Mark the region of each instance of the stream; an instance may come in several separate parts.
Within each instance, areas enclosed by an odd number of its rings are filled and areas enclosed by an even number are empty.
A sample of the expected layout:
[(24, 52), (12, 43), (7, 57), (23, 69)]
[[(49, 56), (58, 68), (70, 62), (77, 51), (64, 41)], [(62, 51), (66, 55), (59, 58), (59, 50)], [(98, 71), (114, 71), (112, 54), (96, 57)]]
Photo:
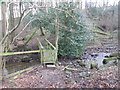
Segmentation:
[(69, 61), (64, 60), (58, 63), (61, 65), (67, 66), (71, 68), (79, 68), (83, 69), (83, 66), (82, 68), (78, 62), (80, 62), (84, 63), (86, 68), (90, 69), (90, 68), (91, 63), (95, 62), (93, 63), (98, 63), (98, 68), (103, 65), (103, 60), (107, 58), (105, 57), (110, 55), (110, 53), (93, 53), (91, 54), (86, 54), (82, 57), (85, 57), (81, 59), (83, 60), (79, 59), (77, 59)]
[(6, 69), (4, 71), (4, 75), (10, 74), (24, 69), (34, 66), (40, 64), (40, 62), (38, 61), (33, 61), (31, 62), (17, 62), (7, 63), (6, 65)]
[(107, 58), (104, 56), (109, 56), (111, 54), (109, 53), (94, 53), (90, 55), (88, 55), (87, 60), (84, 61), (88, 68), (90, 68), (90, 64), (94, 62), (97, 63), (98, 63), (98, 68), (103, 65), (103, 60)]
[[(31, 62), (17, 62), (7, 63), (6, 65), (6, 69), (4, 71), (4, 75), (6, 75), (19, 71), (30, 67), (33, 66), (40, 64), (40, 61), (33, 61)], [(86, 67), (90, 68), (90, 64), (93, 62), (94, 62), (98, 63), (98, 67), (102, 66), (103, 65), (103, 61), (105, 58), (105, 56), (109, 56), (111, 54), (109, 53), (91, 53), (93, 54), (89, 54), (85, 56), (87, 58), (80, 61), (84, 62), (86, 65)], [(76, 60), (72, 60), (74, 61), (64, 61), (66, 62), (63, 61), (58, 63), (62, 63), (60, 64), (67, 66), (65, 65), (69, 65), (73, 66), (71, 65), (75, 66), (76, 65), (77, 67), (78, 65), (76, 62)], [(74, 65), (72, 64), (76, 64)]]

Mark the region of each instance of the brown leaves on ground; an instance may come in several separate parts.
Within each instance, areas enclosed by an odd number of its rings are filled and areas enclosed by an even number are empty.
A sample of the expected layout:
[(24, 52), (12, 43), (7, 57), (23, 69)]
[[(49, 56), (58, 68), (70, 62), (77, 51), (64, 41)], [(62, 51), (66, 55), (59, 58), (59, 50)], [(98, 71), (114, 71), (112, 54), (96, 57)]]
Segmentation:
[(118, 70), (117, 66), (112, 66), (103, 70), (95, 71), (92, 70), (88, 72), (84, 72), (84, 76), (81, 77), (79, 74), (83, 72), (76, 72), (66, 73), (60, 69), (56, 68), (57, 69), (46, 69), (39, 66), (36, 67), (36, 68), (23, 74), (19, 77), (11, 81), (9, 79), (9, 82), (4, 82), (3, 84), (3, 88), (120, 88), (119, 83)]

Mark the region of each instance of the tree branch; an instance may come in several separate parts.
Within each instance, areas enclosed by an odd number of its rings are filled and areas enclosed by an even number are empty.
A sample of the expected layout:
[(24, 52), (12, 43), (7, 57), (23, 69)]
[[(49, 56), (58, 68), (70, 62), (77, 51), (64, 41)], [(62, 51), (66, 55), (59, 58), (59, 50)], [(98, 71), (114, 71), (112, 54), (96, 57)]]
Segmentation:
[(6, 34), (1, 41), (0, 44), (3, 44), (7, 37), (18, 28), (20, 24), (25, 17), (29, 12), (29, 10), (26, 15), (24, 15), (27, 10), (32, 9), (35, 7), (31, 7), (29, 8), (24, 10), (20, 17), (18, 24), (11, 30), (7, 33)]
[(41, 20), (39, 18), (35, 18), (35, 19), (30, 20), (26, 25), (17, 36), (15, 36), (12, 42), (13, 44), (15, 40), (24, 30), (25, 30), (30, 23), (36, 20)]

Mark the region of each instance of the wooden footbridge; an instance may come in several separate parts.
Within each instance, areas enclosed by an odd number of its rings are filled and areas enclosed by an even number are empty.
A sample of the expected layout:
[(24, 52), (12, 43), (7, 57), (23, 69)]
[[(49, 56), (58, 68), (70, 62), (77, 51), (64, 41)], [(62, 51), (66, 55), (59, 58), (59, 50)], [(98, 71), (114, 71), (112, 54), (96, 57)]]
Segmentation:
[[(46, 41), (47, 45), (45, 46), (43, 46), (39, 39), (37, 39), (38, 41), (39, 50), (29, 51), (18, 52), (14, 52), (0, 53), (0, 56), (4, 56), (15, 55), (25, 54), (34, 53), (39, 53), (41, 62), (43, 65), (48, 64), (46, 63), (56, 64), (57, 60), (57, 51), (58, 51), (56, 47), (46, 38), (43, 39)], [(34, 34), (30, 34), (32, 35), (28, 38), (27, 43), (28, 43), (35, 34), (35, 32), (38, 30), (34, 30), (36, 31), (32, 33)], [(25, 44), (26, 46), (26, 41)]]
[(40, 57), (42, 57), (40, 59), (42, 64), (51, 63), (55, 64), (57, 60), (57, 50), (55, 46), (51, 43), (50, 44), (49, 40), (45, 39), (45, 41), (46, 41), (48, 45), (46, 49), (46, 47), (43, 47), (43, 46), (39, 40), (39, 44), (38, 47), (39, 45), (39, 50), (30, 51), (16, 52), (0, 53), (0, 56), (4, 56), (13, 55), (23, 54), (36, 53), (40, 53)]

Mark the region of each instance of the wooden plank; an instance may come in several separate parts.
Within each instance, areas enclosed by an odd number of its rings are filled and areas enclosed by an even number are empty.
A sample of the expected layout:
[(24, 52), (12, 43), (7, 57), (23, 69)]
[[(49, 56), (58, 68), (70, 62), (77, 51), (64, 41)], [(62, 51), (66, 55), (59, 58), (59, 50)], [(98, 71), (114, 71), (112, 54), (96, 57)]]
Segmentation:
[(45, 38), (45, 41), (54, 49), (56, 49), (54, 45), (51, 43)]
[(37, 39), (39, 43), (39, 49), (44, 49), (44, 48), (39, 39), (37, 37)]
[(11, 55), (24, 54), (33, 53), (37, 53), (41, 51), (39, 50), (33, 50), (35, 51), (30, 51), (18, 52), (12, 52), (4, 53), (0, 53), (0, 56), (6, 56)]

